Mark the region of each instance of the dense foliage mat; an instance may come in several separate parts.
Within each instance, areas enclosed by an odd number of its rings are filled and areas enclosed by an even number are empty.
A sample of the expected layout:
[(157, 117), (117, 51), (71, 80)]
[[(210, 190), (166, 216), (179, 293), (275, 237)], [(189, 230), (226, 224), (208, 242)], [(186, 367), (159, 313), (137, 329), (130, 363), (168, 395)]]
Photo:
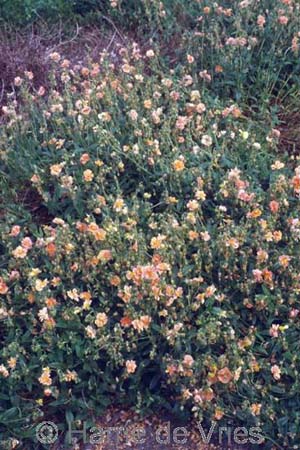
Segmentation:
[[(136, 43), (129, 49), (121, 48), (114, 65), (106, 54), (88, 66), (73, 65), (56, 52), (49, 55), (53, 65), (48, 85), (36, 89), (32, 73), (16, 74), (14, 89), (5, 107), (0, 140), (0, 178), (2, 197), (0, 203), (0, 342), (0, 428), (3, 438), (15, 437), (23, 444), (34, 446), (35, 426), (44, 419), (59, 419), (61, 431), (69, 420), (94, 420), (112, 401), (129, 405), (144, 413), (159, 405), (178, 415), (190, 412), (200, 419), (260, 428), (267, 449), (274, 445), (290, 447), (299, 443), (299, 414), (300, 220), (300, 169), (297, 158), (280, 148), (276, 99), (279, 92), (297, 96), (297, 24), (300, 9), (290, 1), (277, 2), (281, 9), (264, 12), (266, 2), (241, 2), (234, 14), (228, 6), (200, 5), (212, 30), (220, 20), (224, 20), (220, 46), (211, 47), (213, 67), (204, 62), (206, 44), (191, 47), (172, 70), (155, 45), (142, 52)], [(257, 73), (256, 98), (245, 90), (251, 79), (238, 80), (243, 74), (239, 64), (253, 70), (251, 64), (265, 50), (259, 34), (268, 26), (278, 32), (278, 52), (285, 56), (266, 72), (283, 76), (269, 84), (263, 71)], [(227, 18), (240, 25), (240, 35), (225, 35)], [(244, 37), (242, 23), (252, 24), (257, 41)], [(253, 3), (262, 11), (258, 18), (249, 5)], [(238, 64), (234, 73), (226, 64)], [(210, 39), (210, 30), (199, 37)]]

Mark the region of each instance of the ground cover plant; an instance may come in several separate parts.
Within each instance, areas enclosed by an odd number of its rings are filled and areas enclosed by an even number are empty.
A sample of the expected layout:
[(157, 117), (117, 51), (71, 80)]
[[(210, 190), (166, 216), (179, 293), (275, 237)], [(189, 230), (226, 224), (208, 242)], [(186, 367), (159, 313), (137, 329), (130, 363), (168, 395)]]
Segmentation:
[[(40, 86), (30, 70), (15, 73), (12, 90), (5, 95), (0, 140), (0, 331), (0, 430), (7, 447), (42, 448), (35, 441), (35, 425), (46, 419), (59, 419), (61, 433), (67, 428), (67, 421), (93, 421), (111, 404), (127, 404), (143, 414), (159, 406), (181, 417), (189, 414), (205, 421), (260, 427), (265, 440), (262, 448), (299, 448), (300, 436), (299, 357), (300, 229), (300, 165), (295, 145), (282, 146), (280, 116), (285, 107), (285, 125), (299, 98), (299, 3), (291, 0), (266, 1), (192, 2), (183, 16), (184, 2), (141, 2), (137, 5), (111, 2), (108, 19), (114, 24), (133, 9), (137, 16), (145, 15), (144, 28), (156, 30), (148, 42), (120, 45), (113, 59), (107, 51), (85, 64), (75, 64), (57, 51), (48, 54), (49, 80)], [(177, 49), (166, 50), (181, 29), (182, 34)], [(297, 127), (293, 127), (292, 142), (297, 141)]]

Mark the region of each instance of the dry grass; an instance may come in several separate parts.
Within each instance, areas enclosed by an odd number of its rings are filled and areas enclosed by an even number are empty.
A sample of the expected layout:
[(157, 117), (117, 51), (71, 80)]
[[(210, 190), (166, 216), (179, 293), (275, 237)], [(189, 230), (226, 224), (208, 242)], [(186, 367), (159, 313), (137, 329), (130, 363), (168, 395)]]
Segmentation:
[(121, 45), (125, 46), (129, 43), (130, 39), (119, 31), (113, 23), (109, 21), (105, 30), (94, 27), (90, 28), (86, 27), (78, 27), (72, 30), (67, 37), (62, 30), (62, 26), (53, 28), (48, 26), (43, 29), (31, 27), (22, 31), (15, 31), (7, 28), (0, 30), (0, 105), (6, 104), (7, 98), (7, 94), (14, 92), (14, 77), (23, 75), (25, 71), (31, 71), (34, 75), (34, 86), (38, 88), (40, 85), (46, 86), (48, 82), (48, 75), (50, 67), (49, 55), (53, 52), (58, 52), (64, 57), (70, 60), (73, 65), (77, 64), (82, 65), (88, 60), (93, 60), (97, 61), (101, 52), (105, 51), (109, 52), (113, 61), (118, 59), (118, 50)]

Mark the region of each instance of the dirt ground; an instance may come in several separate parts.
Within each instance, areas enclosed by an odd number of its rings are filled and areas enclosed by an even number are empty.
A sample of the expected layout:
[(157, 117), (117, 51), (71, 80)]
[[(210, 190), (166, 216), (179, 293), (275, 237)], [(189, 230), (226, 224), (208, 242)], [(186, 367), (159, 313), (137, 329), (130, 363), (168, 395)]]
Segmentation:
[(234, 444), (233, 429), (231, 439), (220, 431), (217, 423), (209, 429), (209, 427), (203, 425), (202, 429), (196, 422), (192, 423), (183, 424), (166, 415), (156, 415), (142, 420), (138, 415), (131, 411), (111, 409), (105, 415), (99, 418), (96, 429), (86, 429), (85, 435), (75, 433), (79, 430), (72, 427), (72, 434), (73, 442), (70, 446), (70, 435), (67, 440), (68, 445), (58, 444), (50, 450), (154, 450), (250, 450), (254, 446), (250, 443)]

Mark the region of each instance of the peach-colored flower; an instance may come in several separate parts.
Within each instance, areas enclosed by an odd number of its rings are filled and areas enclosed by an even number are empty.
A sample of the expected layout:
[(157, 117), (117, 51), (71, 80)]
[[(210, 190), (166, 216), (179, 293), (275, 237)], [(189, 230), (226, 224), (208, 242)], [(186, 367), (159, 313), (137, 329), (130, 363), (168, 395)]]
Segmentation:
[(218, 380), (222, 383), (225, 384), (227, 384), (232, 380), (233, 376), (232, 372), (230, 371), (228, 367), (226, 367), (218, 371), (217, 376)]
[(132, 109), (133, 110), (130, 110), (128, 114), (131, 119), (131, 120), (136, 121), (138, 118), (138, 114), (136, 110)]
[(42, 369), (42, 373), (40, 377), (38, 379), (41, 384), (46, 386), (50, 386), (52, 383), (51, 375), (50, 372), (51, 372), (49, 367), (46, 367)]
[(0, 366), (0, 375), (1, 375), (6, 378), (9, 377), (9, 372), (6, 367), (2, 364)]
[(266, 20), (264, 16), (263, 15), (259, 15), (257, 19), (257, 25), (261, 28), (263, 28), (266, 22)]
[(183, 365), (190, 368), (191, 367), (192, 367), (194, 363), (194, 359), (190, 354), (189, 356), (188, 354), (184, 356), (183, 361)]
[(93, 180), (94, 176), (93, 172), (91, 171), (93, 170), (87, 169), (83, 172), (83, 180), (87, 182), (91, 182)]
[(140, 332), (149, 328), (150, 324), (152, 320), (150, 316), (146, 315), (144, 315), (137, 319), (133, 320), (132, 323), (133, 328)]
[(133, 360), (127, 360), (125, 366), (126, 364), (126, 369), (128, 374), (131, 374), (135, 372), (137, 367), (137, 365), (135, 361)]
[(104, 241), (106, 237), (106, 231), (98, 226), (95, 222), (93, 222), (89, 224), (87, 228), (89, 232), (93, 234), (94, 238), (98, 241)]
[(148, 58), (153, 58), (155, 55), (154, 51), (152, 49), (148, 49), (150, 50), (147, 50), (146, 55)]
[(188, 122), (188, 117), (184, 116), (178, 116), (178, 119), (176, 121), (176, 125), (175, 123), (176, 128), (182, 131), (186, 126)]
[(26, 250), (30, 250), (31, 249), (33, 245), (32, 241), (29, 237), (25, 237), (21, 242), (22, 247)]
[(271, 368), (271, 372), (275, 380), (280, 380), (281, 376), (281, 370), (279, 366), (277, 365), (273, 365)]
[(166, 236), (160, 234), (160, 235), (157, 236), (152, 238), (150, 242), (150, 247), (153, 249), (160, 249), (163, 245), (163, 243), (166, 238)]
[(24, 259), (25, 258), (27, 254), (27, 250), (21, 246), (19, 246), (17, 247), (12, 252), (13, 256), (16, 258)]
[(283, 25), (287, 25), (287, 24), (289, 20), (287, 16), (282, 15), (280, 16), (279, 16), (278, 20), (279, 24)]
[(108, 320), (107, 315), (104, 313), (98, 313), (96, 316), (95, 322), (96, 326), (100, 328), (105, 326)]
[(18, 225), (14, 225), (11, 229), (10, 234), (10, 236), (17, 237), (21, 230), (21, 227)]
[(279, 208), (280, 207), (279, 202), (278, 202), (274, 200), (269, 202), (269, 207), (272, 213), (274, 213), (274, 214), (278, 212)]
[(36, 279), (35, 284), (35, 290), (39, 292), (40, 292), (48, 285), (48, 281), (47, 279), (43, 280), (40, 279)]
[(59, 163), (61, 164), (55, 164), (50, 166), (50, 172), (52, 176), (59, 176), (65, 164), (63, 163)]
[(54, 52), (49, 55), (51, 60), (53, 60), (55, 62), (59, 62), (61, 58), (61, 56), (58, 52)]
[(280, 255), (278, 259), (279, 263), (282, 267), (287, 268), (291, 259), (291, 257), (287, 255)]
[(292, 179), (292, 184), (294, 188), (294, 191), (299, 194), (300, 192), (300, 174), (296, 174)]
[(19, 77), (15, 77), (14, 80), (14, 85), (18, 87), (21, 86), (21, 85), (23, 81), (23, 79)]
[(207, 147), (211, 146), (212, 144), (212, 140), (211, 136), (207, 135), (203, 135), (201, 139), (202, 146), (203, 145)]
[(110, 283), (112, 286), (116, 286), (120, 285), (121, 281), (120, 277), (116, 275), (115, 275), (110, 279)]
[(97, 256), (98, 259), (103, 262), (107, 262), (112, 259), (112, 254), (111, 250), (107, 249), (104, 249), (99, 252)]

